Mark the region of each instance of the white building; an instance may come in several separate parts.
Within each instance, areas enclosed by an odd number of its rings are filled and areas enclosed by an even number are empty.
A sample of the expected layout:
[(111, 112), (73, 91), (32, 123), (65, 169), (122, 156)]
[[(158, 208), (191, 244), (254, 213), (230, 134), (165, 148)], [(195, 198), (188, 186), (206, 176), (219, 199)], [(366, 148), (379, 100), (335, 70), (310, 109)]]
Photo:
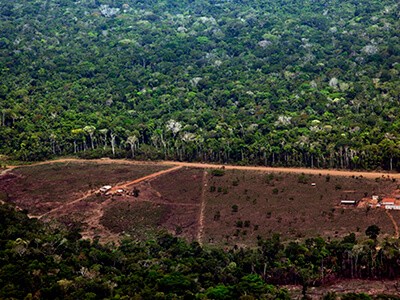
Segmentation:
[(100, 192), (105, 193), (111, 189), (113, 187), (109, 185), (106, 185), (102, 187), (99, 189)]

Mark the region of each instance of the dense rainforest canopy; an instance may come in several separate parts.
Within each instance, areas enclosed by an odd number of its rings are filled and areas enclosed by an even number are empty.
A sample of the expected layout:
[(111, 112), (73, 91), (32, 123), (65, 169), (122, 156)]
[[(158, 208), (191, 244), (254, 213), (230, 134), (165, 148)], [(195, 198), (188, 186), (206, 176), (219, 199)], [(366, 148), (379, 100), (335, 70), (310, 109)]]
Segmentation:
[[(259, 247), (255, 249), (243, 249), (239, 248), (228, 250), (208, 248), (203, 248), (196, 242), (189, 244), (184, 241), (164, 233), (155, 239), (141, 242), (124, 239), (120, 245), (101, 245), (97, 241), (81, 240), (77, 228), (66, 231), (52, 223), (45, 224), (35, 219), (29, 219), (25, 213), (16, 211), (11, 205), (0, 205), (0, 299), (205, 299), (241, 299), (245, 300), (262, 299), (290, 299), (288, 290), (277, 288), (274, 284), (302, 284), (303, 294), (307, 294), (307, 287), (340, 278), (367, 278), (382, 279), (393, 278), (400, 273), (399, 257), (400, 241), (387, 239), (378, 244), (375, 236), (368, 233), (373, 226), (365, 231), (372, 238), (362, 242), (357, 241), (353, 233), (338, 241), (325, 241), (321, 238), (307, 239), (304, 243), (292, 242), (284, 245), (277, 234), (266, 240), (259, 239)], [(376, 295), (372, 298), (366, 295), (341, 295), (341, 300), (360, 299), (400, 299), (395, 296)], [(328, 293), (324, 299), (331, 300), (338, 299), (334, 293)]]
[(79, 1), (59, 0), (0, 0), (0, 152), (18, 159), (37, 160), (56, 155), (79, 154), (86, 157), (102, 156), (174, 159), (317, 167), (370, 168), (400, 168), (399, 116), (400, 112), (400, 9), (398, 0), (314, 0), (245, 0), (83, 0)]

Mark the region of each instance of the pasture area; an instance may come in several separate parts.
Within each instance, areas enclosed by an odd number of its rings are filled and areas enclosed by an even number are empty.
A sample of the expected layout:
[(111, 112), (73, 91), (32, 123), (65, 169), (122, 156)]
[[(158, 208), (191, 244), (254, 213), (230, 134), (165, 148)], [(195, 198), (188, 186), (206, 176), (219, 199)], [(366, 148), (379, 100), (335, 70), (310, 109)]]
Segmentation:
[(51, 163), (34, 166), (26, 166), (17, 168), (2, 176), (0, 180), (0, 192), (4, 201), (13, 203), (23, 209), (27, 209), (31, 215), (40, 215), (46, 213), (57, 207), (77, 198), (81, 197), (87, 193), (98, 189), (102, 186), (108, 184), (114, 185), (115, 184), (132, 180), (168, 168), (165, 166), (150, 164), (112, 164), (108, 163), (100, 164), (95, 162), (86, 161), (82, 162)]
[(363, 238), (365, 230), (369, 225), (376, 224), (380, 227), (382, 235), (394, 235), (394, 227), (383, 209), (358, 208), (353, 206), (340, 206), (340, 200), (359, 200), (364, 197), (374, 195), (379, 195), (383, 196), (392, 193), (397, 187), (397, 181), (385, 178), (368, 179), (361, 177), (353, 177), (298, 174), (286, 173), (266, 173), (236, 170), (227, 170), (223, 176), (211, 176), (208, 182), (205, 228), (205, 241), (214, 244), (256, 244), (257, 236), (266, 237), (278, 232), (285, 239), (293, 240), (319, 236), (333, 239), (342, 237), (352, 232)]
[[(161, 163), (107, 163), (85, 162), (51, 163), (14, 169), (0, 178), (0, 200), (13, 203), (34, 217), (41, 217), (44, 221), (56, 219), (69, 226), (78, 226), (85, 238), (99, 237), (102, 241), (115, 241), (124, 236), (142, 239), (151, 237), (163, 230), (191, 241), (217, 246), (254, 246), (259, 237), (266, 238), (275, 233), (281, 234), (283, 240), (295, 240), (319, 236), (329, 239), (337, 239), (354, 232), (358, 238), (365, 238), (365, 229), (370, 225), (375, 224), (381, 228), (381, 238), (395, 235), (395, 226), (383, 208), (372, 208), (340, 205), (340, 200), (357, 200), (374, 195), (385, 197), (397, 193), (398, 183), (395, 179), (385, 177), (367, 178), (360, 176), (340, 176), (283, 172), (272, 172), (236, 169), (214, 169), (183, 166), (130, 185), (124, 193), (111, 195), (95, 193), (100, 187), (107, 184), (117, 186), (174, 167)], [(397, 225), (400, 218), (400, 211), (390, 211)]]

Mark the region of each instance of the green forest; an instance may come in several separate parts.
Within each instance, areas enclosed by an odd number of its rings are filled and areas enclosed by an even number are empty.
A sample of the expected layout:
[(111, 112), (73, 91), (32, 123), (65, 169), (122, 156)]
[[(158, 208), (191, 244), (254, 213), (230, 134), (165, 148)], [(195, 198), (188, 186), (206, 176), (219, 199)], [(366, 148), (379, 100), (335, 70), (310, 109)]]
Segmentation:
[(18, 160), (43, 160), (54, 156), (75, 155), (86, 158), (107, 156), (146, 159), (166, 159), (280, 166), (301, 166), (319, 168), (400, 169), (399, 117), (400, 113), (400, 9), (398, 0), (313, 0), (234, 0), (83, 0), (79, 1), (57, 0), (0, 0), (0, 153)]
[[(80, 239), (79, 228), (61, 228), (51, 223), (46, 224), (30, 218), (23, 212), (16, 211), (14, 207), (9, 205), (0, 205), (0, 299), (7, 299), (199, 299), (240, 299), (244, 300), (267, 299), (291, 299), (286, 289), (278, 288), (276, 284), (298, 284), (303, 287), (302, 294), (307, 295), (308, 286), (321, 284), (340, 278), (363, 278), (386, 279), (394, 278), (400, 271), (398, 262), (400, 241), (387, 239), (378, 244), (379, 227), (373, 225), (367, 228), (366, 234), (369, 238), (362, 242), (357, 241), (354, 234), (350, 234), (341, 240), (335, 241), (326, 241), (321, 238), (307, 239), (304, 243), (294, 242), (283, 244), (277, 234), (266, 240), (260, 238), (256, 249), (247, 249), (239, 248), (227, 249), (202, 247), (196, 242), (189, 243), (168, 234), (160, 234), (157, 238), (143, 242), (126, 239), (122, 240), (120, 245), (111, 244), (103, 245), (96, 240), (92, 242)], [(329, 291), (322, 299), (329, 300), (339, 299), (343, 300), (400, 299), (396, 296), (382, 295), (369, 296), (365, 294), (350, 293), (341, 295)]]

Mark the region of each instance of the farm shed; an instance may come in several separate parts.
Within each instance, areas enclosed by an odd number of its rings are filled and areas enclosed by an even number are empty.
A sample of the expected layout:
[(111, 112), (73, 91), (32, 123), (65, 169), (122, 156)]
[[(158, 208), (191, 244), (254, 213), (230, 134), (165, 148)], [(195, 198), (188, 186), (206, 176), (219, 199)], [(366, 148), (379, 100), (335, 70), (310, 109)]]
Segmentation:
[(355, 205), (359, 202), (356, 200), (341, 200), (340, 204), (343, 205)]
[(106, 185), (102, 187), (99, 189), (100, 192), (105, 193), (111, 189), (113, 187), (109, 185)]
[(385, 209), (390, 210), (400, 210), (400, 205), (387, 205), (386, 204)]
[(390, 205), (395, 205), (395, 202), (393, 201), (385, 200), (387, 201), (383, 201), (382, 200), (381, 205), (385, 206)]

